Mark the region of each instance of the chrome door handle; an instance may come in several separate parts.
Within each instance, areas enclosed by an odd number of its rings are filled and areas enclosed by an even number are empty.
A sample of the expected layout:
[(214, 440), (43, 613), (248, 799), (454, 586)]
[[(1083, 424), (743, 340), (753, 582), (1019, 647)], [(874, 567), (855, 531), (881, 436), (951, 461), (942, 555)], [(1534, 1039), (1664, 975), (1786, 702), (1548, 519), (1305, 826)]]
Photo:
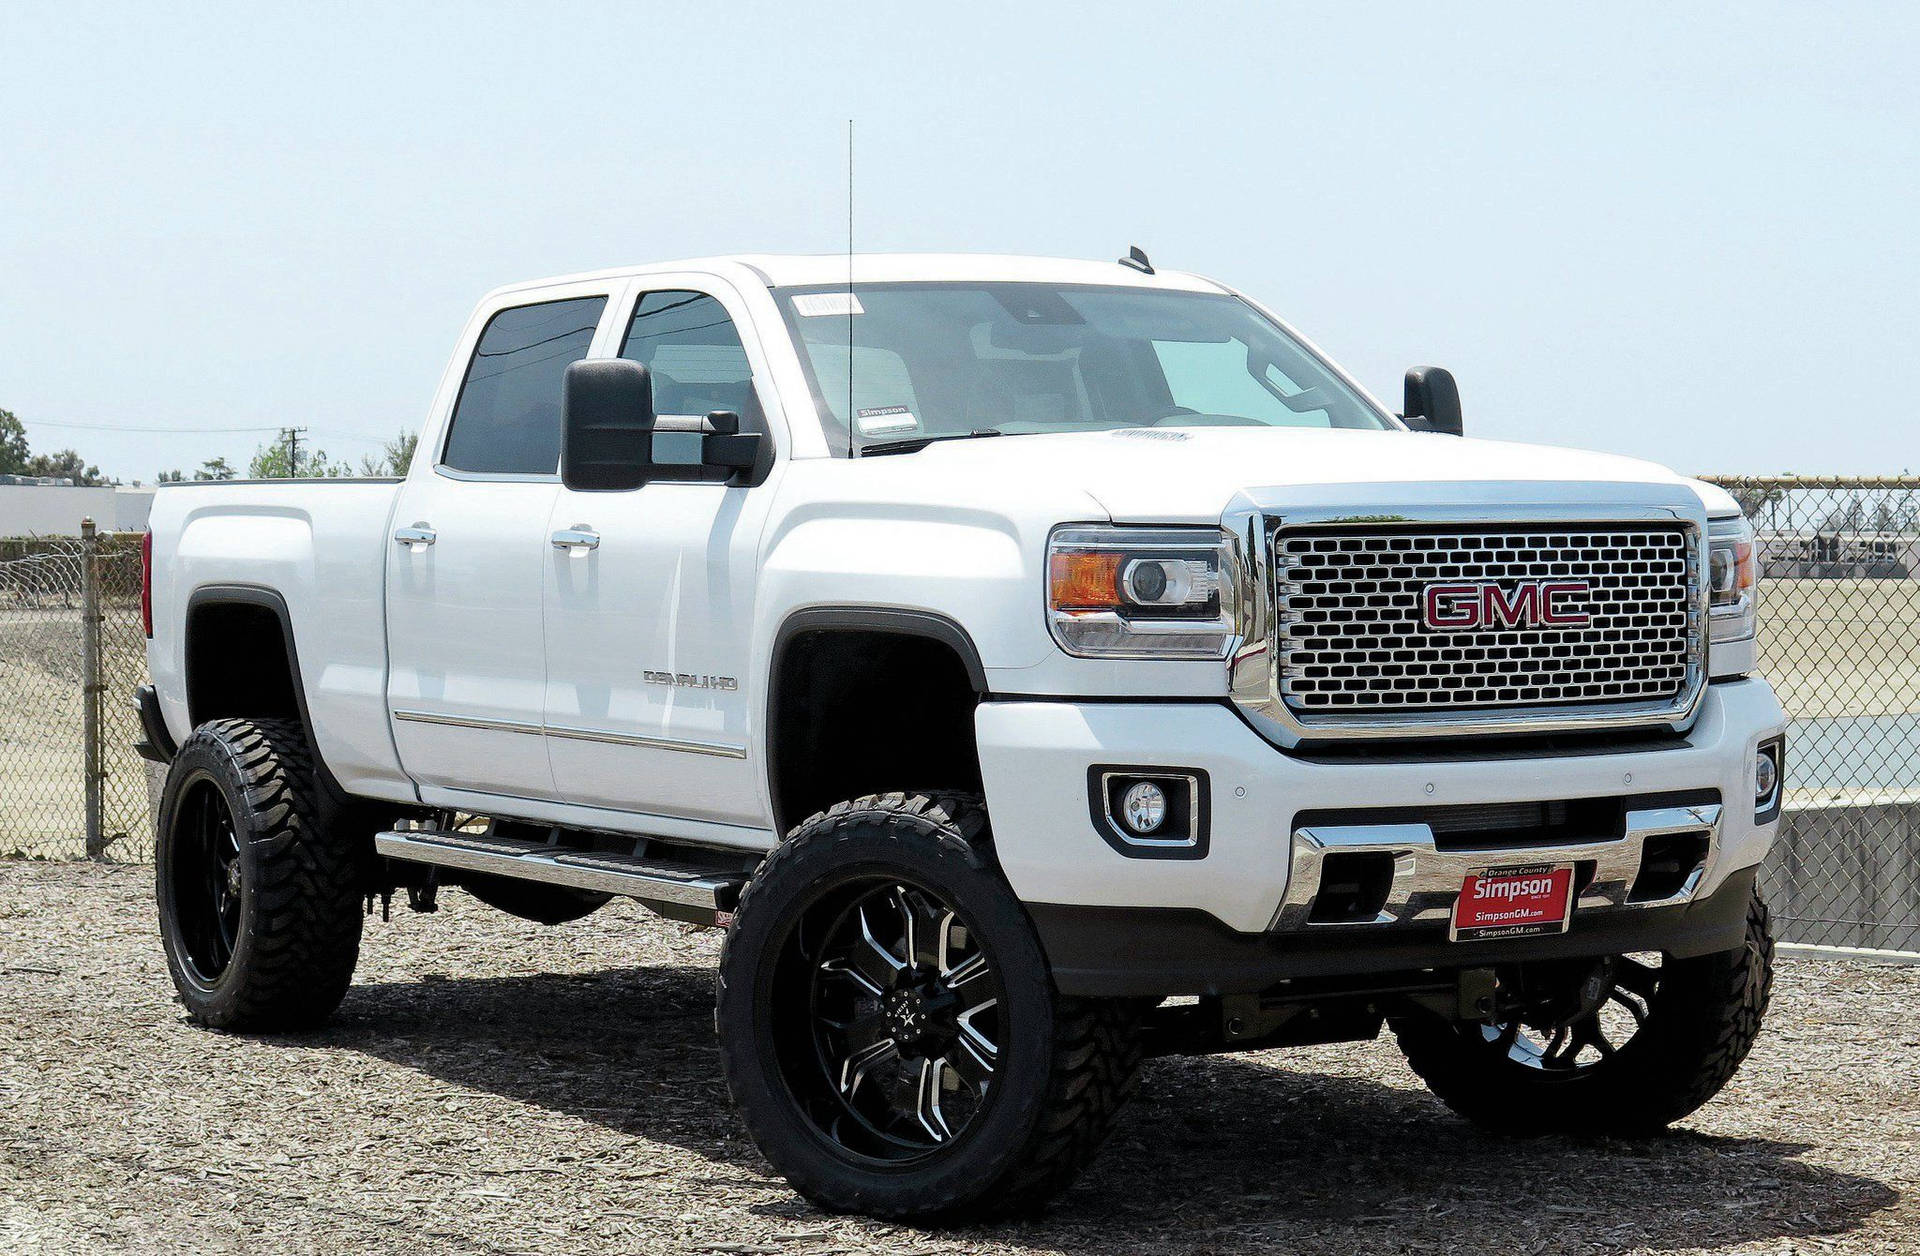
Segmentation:
[(571, 528), (557, 531), (552, 534), (551, 541), (554, 548), (566, 551), (570, 554), (577, 554), (596, 549), (600, 543), (600, 535), (589, 526), (578, 523)]
[(437, 532), (423, 521), (397, 529), (394, 533), (394, 541), (416, 552), (426, 547), (432, 546), (437, 539)]

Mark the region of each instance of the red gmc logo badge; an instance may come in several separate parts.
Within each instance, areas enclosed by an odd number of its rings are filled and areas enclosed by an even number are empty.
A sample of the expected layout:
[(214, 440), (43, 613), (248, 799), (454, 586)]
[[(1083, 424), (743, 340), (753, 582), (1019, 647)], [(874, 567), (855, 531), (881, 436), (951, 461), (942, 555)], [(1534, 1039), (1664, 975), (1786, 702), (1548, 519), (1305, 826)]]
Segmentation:
[(1423, 627), (1438, 631), (1527, 628), (1575, 628), (1589, 626), (1592, 618), (1586, 606), (1590, 585), (1581, 581), (1523, 581), (1506, 588), (1491, 582), (1434, 583), (1424, 587), (1421, 606)]

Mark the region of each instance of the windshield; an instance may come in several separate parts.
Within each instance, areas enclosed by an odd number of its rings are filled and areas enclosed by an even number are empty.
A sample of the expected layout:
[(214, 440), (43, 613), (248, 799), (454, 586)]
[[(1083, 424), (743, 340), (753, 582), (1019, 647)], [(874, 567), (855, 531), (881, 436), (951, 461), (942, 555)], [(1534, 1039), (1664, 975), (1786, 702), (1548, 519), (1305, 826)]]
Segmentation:
[(1245, 302), (1230, 295), (1113, 287), (1009, 283), (906, 283), (832, 287), (775, 289), (775, 295), (799, 346), (829, 444), (839, 454), (847, 451), (851, 413), (854, 438), (863, 446), (985, 432), (1008, 434), (1096, 431), (1127, 427), (1242, 426), (1385, 429), (1392, 424), (1316, 356)]

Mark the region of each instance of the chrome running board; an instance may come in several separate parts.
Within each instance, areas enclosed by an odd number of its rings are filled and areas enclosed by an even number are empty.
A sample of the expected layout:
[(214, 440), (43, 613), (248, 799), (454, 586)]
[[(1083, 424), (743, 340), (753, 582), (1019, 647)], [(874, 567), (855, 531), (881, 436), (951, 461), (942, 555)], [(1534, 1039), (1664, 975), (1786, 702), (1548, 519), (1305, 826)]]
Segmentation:
[(731, 911), (748, 876), (743, 872), (721, 870), (652, 857), (576, 849), (500, 836), (424, 829), (378, 833), (375, 837), (376, 852), (386, 858), (633, 898), (667, 915), (700, 923), (725, 923), (717, 918)]

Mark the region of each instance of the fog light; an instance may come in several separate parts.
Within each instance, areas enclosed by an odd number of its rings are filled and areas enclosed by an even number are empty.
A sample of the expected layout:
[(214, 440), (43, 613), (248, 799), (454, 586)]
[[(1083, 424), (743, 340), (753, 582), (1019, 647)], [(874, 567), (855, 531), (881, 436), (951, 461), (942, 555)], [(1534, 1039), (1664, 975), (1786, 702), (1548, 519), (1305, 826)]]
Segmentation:
[(1758, 752), (1755, 765), (1755, 804), (1764, 810), (1771, 801), (1779, 785), (1779, 772), (1773, 748), (1769, 745)]
[(1091, 765), (1087, 771), (1091, 819), (1104, 842), (1127, 858), (1200, 859), (1207, 855), (1210, 789), (1207, 774), (1201, 769), (1138, 765)]
[(1124, 821), (1133, 832), (1144, 835), (1156, 832), (1165, 821), (1167, 806), (1165, 793), (1159, 785), (1149, 781), (1141, 781), (1131, 786), (1124, 794), (1122, 807)]
[(1780, 816), (1784, 793), (1785, 757), (1785, 737), (1773, 737), (1758, 746), (1754, 767), (1755, 821), (1761, 824), (1771, 823)]

